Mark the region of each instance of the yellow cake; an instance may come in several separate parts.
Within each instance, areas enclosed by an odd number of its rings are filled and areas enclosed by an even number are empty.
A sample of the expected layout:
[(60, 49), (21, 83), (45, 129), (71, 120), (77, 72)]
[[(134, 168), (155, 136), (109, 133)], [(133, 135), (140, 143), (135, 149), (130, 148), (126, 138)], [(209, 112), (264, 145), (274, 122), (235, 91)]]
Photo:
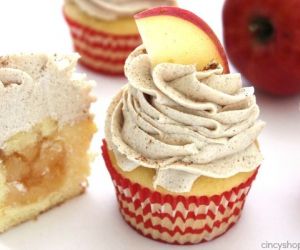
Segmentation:
[[(241, 184), (246, 182), (249, 178), (255, 174), (256, 170), (253, 170), (249, 172), (242, 172), (228, 178), (214, 178), (205, 176), (201, 176), (194, 182), (192, 187), (189, 192), (180, 193), (180, 195), (187, 196), (206, 196), (219, 195), (227, 191), (229, 191), (233, 188)], [(109, 150), (109, 156), (111, 161), (117, 172), (125, 178), (129, 180), (133, 183), (136, 183), (142, 186), (147, 188), (152, 191), (157, 191), (165, 195), (179, 195), (162, 187), (158, 186), (155, 190), (153, 186), (153, 181), (157, 172), (153, 169), (147, 168), (140, 166), (132, 171), (128, 172), (123, 171), (118, 164), (115, 156), (112, 150)]]
[(36, 218), (39, 214), (67, 200), (84, 192), (86, 187), (90, 161), (88, 151), (91, 139), (96, 130), (92, 117), (89, 113), (89, 105), (95, 99), (90, 96), (91, 83), (87, 81), (83, 75), (75, 75), (74, 68), (78, 59), (77, 55), (64, 56), (37, 54), (21, 54), (0, 57), (0, 93), (1, 99), (0, 109), (2, 116), (0, 116), (1, 131), (0, 142), (0, 233), (11, 227), (27, 220)]
[(132, 16), (128, 17), (124, 17), (113, 20), (109, 20), (109, 21), (102, 19), (97, 18), (89, 15), (85, 12), (81, 10), (79, 6), (73, 1), (66, 1), (64, 8), (64, 14), (73, 20), (79, 23), (96, 31), (107, 33), (114, 35), (137, 35), (138, 31), (134, 20)]

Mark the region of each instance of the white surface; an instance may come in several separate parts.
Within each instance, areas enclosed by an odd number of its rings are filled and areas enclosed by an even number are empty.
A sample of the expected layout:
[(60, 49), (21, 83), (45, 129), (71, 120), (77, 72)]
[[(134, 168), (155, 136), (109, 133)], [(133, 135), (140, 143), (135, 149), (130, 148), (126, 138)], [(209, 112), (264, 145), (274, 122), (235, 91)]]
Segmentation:
[[(226, 234), (217, 240), (200, 245), (184, 247), (168, 245), (150, 240), (139, 235), (124, 223), (118, 211), (112, 183), (101, 158), (97, 160), (93, 166), (90, 184), (86, 194), (46, 213), (36, 220), (21, 225), (0, 236), (0, 249), (28, 250), (49, 249), (120, 250), (191, 249), (196, 249), (215, 250), (213, 249), (250, 250), (263, 249), (261, 244), (265, 242), (300, 242), (300, 153), (299, 149), (300, 135), (299, 130), (300, 126), (299, 97), (284, 99), (272, 98), (258, 94), (258, 102), (262, 111), (261, 118), (267, 122), (267, 126), (260, 138), (261, 147), (264, 154), (265, 160), (248, 198), (242, 217), (238, 224)], [(14, 53), (24, 51), (71, 52), (72, 48), (68, 29), (62, 17), (61, 12), (62, 1), (36, 0), (12, 0), (6, 1), (0, 0), (0, 25), (1, 29), (0, 54)], [(89, 77), (98, 81), (96, 91), (99, 101), (93, 106), (99, 131), (94, 143), (94, 148), (100, 153), (100, 144), (103, 137), (105, 110), (112, 97), (127, 81), (122, 78), (116, 79), (96, 75), (87, 71)], [(219, 37), (221, 37), (221, 13), (222, 1), (196, 0), (181, 0), (181, 6), (196, 12), (211, 25)]]

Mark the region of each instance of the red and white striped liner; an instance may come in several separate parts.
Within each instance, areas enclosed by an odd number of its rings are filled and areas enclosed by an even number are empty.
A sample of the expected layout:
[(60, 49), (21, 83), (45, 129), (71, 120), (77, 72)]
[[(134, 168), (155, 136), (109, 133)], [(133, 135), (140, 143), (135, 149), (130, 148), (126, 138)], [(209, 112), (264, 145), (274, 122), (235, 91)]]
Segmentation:
[(258, 170), (245, 182), (219, 195), (209, 196), (196, 196), (166, 195), (146, 188), (123, 177), (118, 173), (110, 160), (106, 143), (107, 142), (103, 141), (102, 151), (103, 157), (116, 189), (116, 193), (120, 208), (120, 212), (127, 223), (141, 234), (145, 236), (156, 240), (174, 244), (193, 244), (208, 241), (222, 235), (238, 221), (245, 202), (246, 197), (257, 174)]
[(81, 56), (80, 62), (88, 68), (94, 71), (105, 74), (112, 75), (124, 75), (124, 64), (126, 59), (130, 53), (132, 51), (139, 45), (141, 44), (141, 39), (139, 34), (127, 35), (116, 35), (94, 30), (90, 27), (88, 27), (77, 22), (70, 17), (65, 13), (64, 14), (65, 18), (70, 28), (72, 39), (73, 37), (74, 48)]

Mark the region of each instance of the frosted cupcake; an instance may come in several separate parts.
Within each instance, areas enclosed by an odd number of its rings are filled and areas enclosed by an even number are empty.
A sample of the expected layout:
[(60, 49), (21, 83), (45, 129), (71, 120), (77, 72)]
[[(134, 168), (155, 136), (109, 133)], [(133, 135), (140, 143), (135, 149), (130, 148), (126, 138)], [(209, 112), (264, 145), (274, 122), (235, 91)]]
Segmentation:
[(166, 5), (175, 5), (175, 0), (113, 0), (109, 1), (105, 0), (65, 0), (64, 13), (66, 20), (70, 27), (75, 50), (81, 54), (81, 58), (80, 62), (89, 68), (95, 71), (111, 75), (123, 75), (124, 62), (130, 52), (142, 43), (132, 15), (138, 12), (155, 6)]
[[(223, 69), (227, 67), (226, 57), (209, 50), (200, 60), (193, 63), (193, 56), (198, 54), (198, 46), (193, 46), (193, 41), (198, 42), (193, 36), (200, 36), (204, 47), (220, 51), (220, 44), (211, 30), (200, 18), (189, 12), (178, 8), (165, 8), (152, 9), (136, 16), (146, 49), (142, 45), (131, 53), (126, 62), (125, 71), (128, 83), (114, 99), (109, 108), (106, 123), (106, 137), (102, 148), (106, 165), (114, 183), (121, 213), (127, 223), (143, 235), (165, 242), (179, 244), (191, 244), (211, 240), (223, 234), (238, 221), (248, 193), (262, 160), (262, 156), (258, 147), (257, 138), (264, 126), (264, 122), (258, 120), (259, 109), (256, 103), (253, 88), (243, 88), (240, 74), (225, 74)], [(167, 53), (170, 46), (166, 46), (162, 54), (155, 51), (161, 49), (158, 41), (159, 33), (165, 38), (160, 44), (174, 42), (175, 46), (181, 43), (180, 29), (187, 31), (185, 35), (191, 38), (188, 50), (193, 50), (191, 54), (181, 52), (186, 48), (177, 49), (178, 53)], [(156, 35), (149, 36), (153, 23), (160, 23), (161, 29), (156, 29)], [(184, 63), (168, 63), (179, 61), (181, 56)], [(154, 47), (147, 47), (149, 43)]]

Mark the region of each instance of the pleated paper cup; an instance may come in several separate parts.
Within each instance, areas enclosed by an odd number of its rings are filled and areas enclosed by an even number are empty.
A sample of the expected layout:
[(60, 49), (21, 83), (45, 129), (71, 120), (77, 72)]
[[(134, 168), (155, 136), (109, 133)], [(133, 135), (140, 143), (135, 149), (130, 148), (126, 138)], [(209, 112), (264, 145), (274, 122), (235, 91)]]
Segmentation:
[(209, 241), (223, 234), (231, 228), (239, 220), (248, 193), (257, 174), (258, 170), (247, 180), (239, 185), (221, 194), (210, 196), (188, 196), (164, 194), (142, 186), (138, 183), (134, 183), (117, 172), (116, 167), (112, 165), (106, 143), (104, 140), (102, 148), (103, 157), (111, 177), (116, 190), (116, 194), (119, 205), (120, 211), (125, 221), (138, 232), (147, 237), (160, 241), (173, 244), (192, 244)]

